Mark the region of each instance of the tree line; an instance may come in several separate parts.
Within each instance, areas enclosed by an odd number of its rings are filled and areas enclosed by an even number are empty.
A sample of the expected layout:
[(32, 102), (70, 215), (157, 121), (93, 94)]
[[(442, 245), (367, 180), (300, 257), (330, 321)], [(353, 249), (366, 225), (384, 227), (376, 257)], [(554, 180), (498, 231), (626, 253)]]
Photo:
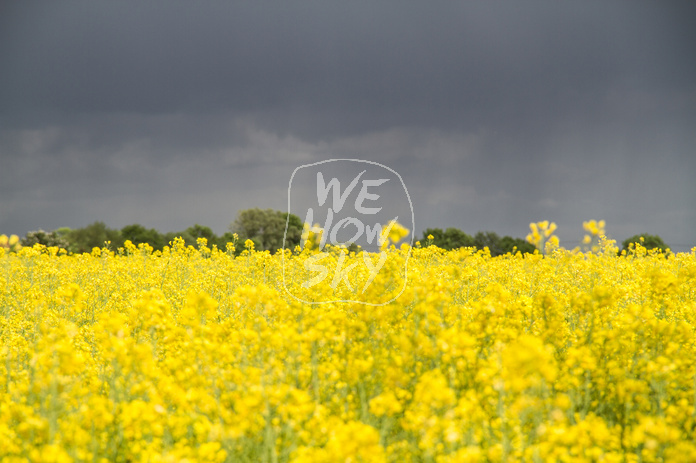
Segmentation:
[[(108, 228), (105, 223), (98, 221), (84, 227), (75, 229), (61, 228), (49, 232), (41, 230), (29, 232), (21, 241), (22, 246), (32, 246), (37, 243), (47, 246), (57, 246), (73, 253), (90, 252), (94, 247), (101, 248), (106, 245), (114, 250), (124, 246), (125, 241), (129, 241), (136, 245), (146, 243), (155, 250), (161, 250), (176, 238), (181, 237), (187, 245), (196, 246), (200, 238), (206, 238), (208, 247), (216, 246), (220, 249), (225, 250), (228, 243), (237, 241), (236, 252), (241, 252), (247, 239), (252, 240), (255, 249), (274, 252), (278, 249), (292, 247), (300, 244), (304, 224), (298, 216), (275, 210), (254, 208), (240, 211), (225, 233), (217, 236), (210, 227), (196, 224), (181, 231), (163, 233), (153, 228), (147, 228), (140, 224), (132, 224), (119, 229)], [(507, 236), (501, 237), (492, 231), (480, 231), (472, 236), (457, 228), (429, 228), (424, 231), (420, 240), (422, 246), (433, 245), (449, 250), (465, 247), (473, 247), (481, 250), (488, 247), (492, 256), (496, 256), (514, 252), (533, 253), (536, 247), (524, 239)], [(657, 248), (665, 250), (667, 247), (658, 235), (640, 234), (623, 241), (623, 249), (628, 249), (631, 243), (639, 243), (648, 249)], [(285, 236), (286, 222), (289, 227)]]
[(248, 239), (253, 240), (255, 249), (274, 251), (283, 247), (283, 239), (289, 214), (289, 220), (286, 247), (300, 244), (303, 223), (297, 216), (270, 209), (263, 210), (257, 208), (239, 212), (235, 220), (224, 234), (218, 235), (208, 226), (196, 224), (181, 231), (163, 233), (154, 228), (148, 228), (140, 224), (132, 224), (119, 229), (110, 228), (103, 222), (97, 221), (82, 228), (72, 229), (66, 227), (51, 231), (40, 230), (29, 232), (21, 241), (22, 246), (32, 246), (38, 243), (47, 246), (57, 246), (73, 253), (91, 252), (93, 248), (106, 246), (114, 250), (124, 246), (125, 241), (129, 241), (136, 245), (147, 244), (155, 250), (161, 250), (176, 238), (182, 238), (186, 245), (197, 246), (199, 239), (204, 237), (209, 248), (216, 247), (225, 250), (228, 243), (237, 241), (237, 252), (243, 251), (243, 243)]

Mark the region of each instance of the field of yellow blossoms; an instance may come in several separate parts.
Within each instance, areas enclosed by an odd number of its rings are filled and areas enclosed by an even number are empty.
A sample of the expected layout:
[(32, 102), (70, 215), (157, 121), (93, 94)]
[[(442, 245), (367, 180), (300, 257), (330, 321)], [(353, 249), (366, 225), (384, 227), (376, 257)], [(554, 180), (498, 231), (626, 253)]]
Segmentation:
[[(400, 281), (395, 275), (408, 258), (407, 285), (399, 298), (381, 307), (352, 303), (308, 304), (289, 296), (284, 285), (283, 265), (300, 269), (310, 250), (270, 254), (249, 249), (236, 258), (232, 250), (209, 249), (203, 239), (195, 249), (178, 240), (161, 252), (127, 242), (124, 250), (95, 249), (91, 254), (72, 255), (38, 245), (13, 251), (0, 246), (0, 461), (7, 462), (492, 462), (695, 462), (696, 454), (696, 253), (649, 253), (639, 246), (620, 257), (610, 242), (600, 241), (587, 252), (558, 249), (551, 239), (545, 253), (492, 257), (484, 251), (461, 249), (448, 252), (430, 245), (389, 249), (387, 263), (365, 292), (366, 300), (393, 291)], [(306, 298), (321, 299), (331, 290), (330, 279), (307, 289), (289, 272), (284, 282)], [(548, 225), (531, 230), (542, 241)]]

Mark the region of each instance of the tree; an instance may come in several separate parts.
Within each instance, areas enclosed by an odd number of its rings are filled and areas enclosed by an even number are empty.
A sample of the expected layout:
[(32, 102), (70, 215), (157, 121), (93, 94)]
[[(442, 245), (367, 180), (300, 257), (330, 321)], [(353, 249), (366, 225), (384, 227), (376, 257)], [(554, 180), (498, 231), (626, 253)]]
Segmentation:
[(432, 235), (432, 244), (443, 249), (445, 249), (446, 244), (444, 236), (444, 231), (439, 228), (428, 228), (424, 230), (423, 235), (422, 242), (427, 243)]
[(428, 228), (423, 233), (423, 242), (427, 242), (427, 237), (432, 234), (433, 238), (433, 244), (443, 249), (450, 250), (465, 247), (469, 247), (474, 246), (474, 240), (471, 236), (460, 230), (452, 227), (450, 227), (444, 231), (439, 228)]
[(471, 236), (464, 232), (456, 228), (450, 227), (445, 230), (444, 235), (447, 244), (451, 249), (455, 249), (463, 247), (470, 247), (474, 246), (474, 240)]
[(69, 242), (69, 251), (78, 253), (89, 252), (95, 247), (101, 248), (105, 246), (108, 241), (112, 249), (122, 245), (120, 232), (106, 227), (105, 223), (97, 221), (83, 228), (72, 230), (66, 235)]
[(189, 244), (196, 245), (199, 238), (203, 238), (207, 240), (209, 246), (216, 243), (218, 238), (216, 234), (214, 233), (210, 227), (195, 224), (195, 225), (186, 229), (183, 233), (183, 235), (188, 245)]
[(622, 250), (628, 251), (630, 245), (636, 243), (640, 245), (648, 250), (653, 249), (659, 249), (664, 252), (668, 247), (658, 235), (642, 234), (638, 234), (640, 235), (635, 235), (627, 239), (622, 242)]
[(533, 254), (536, 249), (535, 246), (524, 239), (520, 238), (514, 238), (509, 236), (505, 236), (501, 238), (499, 244), (503, 254), (512, 253), (515, 249), (523, 254), (528, 253)]
[[(174, 238), (179, 237), (183, 238), (186, 245), (197, 247), (197, 240), (204, 237), (207, 241), (208, 247), (211, 247), (215, 244), (219, 246), (219, 237), (214, 233), (210, 227), (199, 225), (201, 224), (195, 224), (195, 225), (187, 228), (186, 230), (174, 233), (170, 232), (164, 235), (164, 239), (166, 243), (172, 242)], [(221, 249), (225, 249), (223, 245)]]
[(165, 243), (164, 237), (160, 232), (155, 229), (147, 229), (143, 226), (139, 224), (126, 225), (121, 230), (121, 238), (125, 243), (125, 240), (129, 240), (136, 245), (143, 243), (148, 243), (154, 250), (162, 250)]
[(424, 231), (422, 242), (426, 242), (429, 235), (433, 235), (433, 244), (443, 249), (450, 250), (465, 247), (475, 247), (480, 250), (488, 247), (492, 256), (502, 255), (508, 253), (512, 253), (515, 249), (523, 253), (534, 253), (535, 247), (522, 238), (514, 238), (509, 236), (499, 237), (496, 233), (488, 231), (484, 232), (479, 232), (473, 237), (458, 229), (454, 228), (449, 228), (444, 231), (439, 228), (429, 228)]
[[(232, 232), (228, 231), (218, 238), (217, 242), (218, 248), (222, 250), (226, 250), (227, 243), (235, 243), (235, 239)], [(238, 247), (240, 246), (238, 240), (237, 241), (236, 246)]]
[[(230, 230), (238, 234), (242, 243), (248, 238), (255, 242), (257, 250), (268, 250), (272, 252), (284, 248), (291, 248), (300, 244), (303, 227), (303, 223), (298, 216), (284, 212), (268, 209), (263, 210), (258, 208), (239, 211), (236, 220), (230, 225)], [(286, 222), (288, 226), (286, 241), (284, 247), (283, 240), (286, 228)]]
[(488, 246), (492, 257), (503, 255), (508, 253), (512, 253), (515, 249), (523, 253), (534, 253), (536, 247), (522, 238), (514, 238), (509, 236), (505, 236), (501, 238), (494, 232), (487, 231), (485, 232), (478, 232), (474, 237), (474, 241), (477, 248), (481, 250)]
[(40, 229), (40, 230), (28, 232), (26, 236), (21, 241), (21, 245), (27, 247), (31, 247), (35, 244), (41, 244), (48, 247), (57, 247), (65, 249), (68, 249), (69, 243), (64, 233), (56, 230), (49, 232)]
[(485, 232), (477, 232), (474, 238), (474, 244), (479, 250), (483, 250), (486, 246), (489, 248), (491, 256), (496, 256), (501, 255), (505, 253), (501, 243), (501, 238), (494, 232), (487, 231)]

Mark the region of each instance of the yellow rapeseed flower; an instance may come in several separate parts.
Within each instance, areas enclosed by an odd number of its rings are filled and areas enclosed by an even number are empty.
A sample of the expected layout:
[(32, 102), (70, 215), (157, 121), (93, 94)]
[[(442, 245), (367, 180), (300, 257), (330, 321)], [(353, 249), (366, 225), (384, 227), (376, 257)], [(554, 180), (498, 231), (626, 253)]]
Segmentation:
[[(95, 247), (92, 253), (66, 255), (41, 245), (10, 251), (10, 237), (0, 236), (0, 449), (1, 461), (179, 461), (376, 462), (427, 461), (437, 463), (472, 461), (696, 461), (694, 358), (696, 354), (696, 252), (665, 255), (647, 251), (639, 242), (629, 255), (619, 255), (604, 233), (603, 220), (583, 224), (594, 252), (570, 252), (560, 248), (553, 221), (532, 222), (529, 237), (543, 252), (492, 257), (490, 252), (465, 249), (446, 251), (435, 246), (390, 248), (378, 274), (370, 275), (366, 258), (375, 266), (382, 254), (352, 253), (329, 247), (321, 258), (333, 270), (340, 262), (348, 283), (332, 288), (333, 276), (311, 287), (303, 286), (310, 272), (304, 264), (317, 250), (257, 251), (249, 239), (242, 257), (200, 241), (195, 248), (177, 237), (159, 254), (146, 244), (125, 243), (121, 253)], [(360, 301), (394, 300), (382, 306), (324, 301), (337, 294), (352, 298), (372, 278)], [(393, 223), (388, 242), (408, 236)], [(408, 258), (407, 285), (402, 273)]]

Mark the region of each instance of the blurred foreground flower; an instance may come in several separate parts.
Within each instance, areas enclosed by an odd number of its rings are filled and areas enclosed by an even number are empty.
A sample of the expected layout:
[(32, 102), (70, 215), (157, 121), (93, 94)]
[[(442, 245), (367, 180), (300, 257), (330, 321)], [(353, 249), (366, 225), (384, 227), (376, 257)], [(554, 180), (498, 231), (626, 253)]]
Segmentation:
[(18, 252), (22, 247), (20, 243), (20, 240), (18, 236), (14, 234), (8, 238), (7, 235), (3, 234), (4, 235), (0, 235), (0, 247), (7, 251), (11, 251)]
[(597, 253), (600, 249), (600, 240), (605, 237), (605, 221), (603, 220), (595, 221), (597, 220), (583, 221), (583, 229), (590, 234), (584, 234), (582, 245), (583, 243), (582, 250), (585, 252), (592, 252)]
[(526, 240), (537, 248), (540, 252), (548, 254), (559, 247), (559, 242), (558, 237), (553, 234), (557, 227), (554, 222), (549, 223), (547, 220), (535, 223), (530, 223), (530, 228), (531, 232), (527, 235)]

